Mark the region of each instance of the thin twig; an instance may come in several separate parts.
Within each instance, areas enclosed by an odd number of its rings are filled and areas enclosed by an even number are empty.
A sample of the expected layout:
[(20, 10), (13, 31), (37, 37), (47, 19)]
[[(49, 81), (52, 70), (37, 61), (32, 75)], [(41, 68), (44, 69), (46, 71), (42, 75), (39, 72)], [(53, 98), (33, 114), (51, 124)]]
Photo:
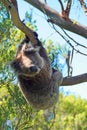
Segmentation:
[(63, 32), (64, 32), (67, 37), (69, 37), (69, 39), (70, 39), (75, 43), (76, 43), (77, 46), (80, 46), (86, 49), (87, 49), (87, 47), (79, 43), (67, 34), (65, 30), (62, 28), (61, 28)]
[(44, 0), (46, 4), (48, 3), (46, 2), (48, 1)]
[(86, 15), (87, 15), (87, 6), (85, 2), (83, 1), (85, 0), (79, 0), (82, 7)]
[(74, 50), (78, 53), (81, 54), (85, 56), (87, 56), (87, 54), (83, 53), (75, 48), (70, 42), (70, 41), (65, 38), (55, 27), (53, 24), (52, 24), (55, 31), (67, 42), (72, 48)]
[(60, 0), (58, 0), (61, 6), (62, 13), (64, 11), (64, 7), (62, 1)]

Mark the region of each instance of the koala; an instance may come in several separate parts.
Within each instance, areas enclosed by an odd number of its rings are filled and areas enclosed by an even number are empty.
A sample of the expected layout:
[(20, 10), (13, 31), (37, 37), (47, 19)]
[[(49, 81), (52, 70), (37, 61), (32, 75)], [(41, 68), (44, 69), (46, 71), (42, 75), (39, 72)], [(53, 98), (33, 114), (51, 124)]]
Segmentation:
[(59, 87), (62, 82), (62, 75), (60, 71), (52, 69), (49, 58), (48, 57), (45, 49), (42, 45), (38, 38), (36, 37), (35, 37), (37, 40), (37, 44), (35, 44), (31, 43), (28, 37), (24, 39), (19, 46), (15, 57), (13, 61), (11, 62), (11, 66), (14, 70), (17, 76), (19, 83), (19, 85), (24, 96), (27, 101), (30, 105), (38, 110), (45, 110), (54, 107), (58, 100), (59, 91)]

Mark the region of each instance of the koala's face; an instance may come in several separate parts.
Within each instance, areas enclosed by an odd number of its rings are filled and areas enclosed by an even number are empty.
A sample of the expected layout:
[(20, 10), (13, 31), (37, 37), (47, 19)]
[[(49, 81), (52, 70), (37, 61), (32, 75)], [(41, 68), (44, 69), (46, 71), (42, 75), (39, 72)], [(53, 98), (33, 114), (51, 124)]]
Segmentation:
[(31, 44), (25, 43), (22, 45), (20, 45), (22, 46), (18, 48), (18, 51), (16, 57), (12, 63), (11, 62), (11, 66), (18, 75), (22, 75), (30, 77), (34, 76), (39, 73), (42, 68), (43, 68), (44, 64), (43, 58), (41, 57), (39, 53), (40, 47), (36, 46), (38, 47), (33, 47)]

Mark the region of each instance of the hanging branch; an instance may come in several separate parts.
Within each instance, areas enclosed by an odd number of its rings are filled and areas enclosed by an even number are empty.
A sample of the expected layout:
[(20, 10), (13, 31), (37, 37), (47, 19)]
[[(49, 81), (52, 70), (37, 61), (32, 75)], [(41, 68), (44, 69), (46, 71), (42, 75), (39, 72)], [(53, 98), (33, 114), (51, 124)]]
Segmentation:
[(86, 15), (87, 15), (87, 6), (85, 2), (83, 1), (85, 0), (79, 0), (80, 3)]
[(72, 77), (73, 67), (72, 68), (72, 63), (74, 51), (72, 48), (72, 53), (69, 49), (68, 52), (66, 59), (66, 62), (68, 70), (68, 77)]
[(77, 51), (76, 52), (85, 56), (87, 56), (87, 54), (85, 53), (83, 53), (75, 48), (70, 42), (70, 41), (65, 38), (55, 27), (52, 23), (52, 25), (53, 27), (56, 32), (69, 44), (73, 50)]
[(68, 34), (67, 34), (65, 30), (61, 28), (65, 35), (70, 39), (78, 46), (80, 46), (86, 49), (87, 49), (87, 46), (85, 46), (79, 43)]
[(12, 20), (13, 21), (15, 26), (19, 28), (23, 33), (24, 31), (24, 34), (28, 36), (30, 38), (31, 42), (33, 42), (35, 45), (37, 42), (37, 41), (34, 36), (34, 32), (23, 23), (22, 22), (20, 19), (18, 11), (17, 1), (15, 0), (7, 1), (9, 0), (1, 0), (10, 12)]

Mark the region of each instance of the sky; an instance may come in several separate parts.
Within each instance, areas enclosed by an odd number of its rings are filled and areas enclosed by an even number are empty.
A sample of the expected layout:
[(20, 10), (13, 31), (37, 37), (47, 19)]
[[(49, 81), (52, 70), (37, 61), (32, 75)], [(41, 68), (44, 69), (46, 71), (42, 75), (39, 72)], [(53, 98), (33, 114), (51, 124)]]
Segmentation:
[[(22, 0), (18, 0), (19, 10), (19, 12), (21, 20), (25, 19), (24, 18), (25, 12), (28, 11), (33, 8), (33, 19), (37, 21), (36, 24), (38, 29), (37, 33), (39, 34), (39, 38), (42, 38), (46, 40), (51, 39), (55, 43), (57, 42), (61, 44), (65, 43), (65, 42), (52, 28), (48, 23), (46, 20), (46, 16), (41, 13), (41, 12), (34, 8), (33, 7)], [(73, 76), (75, 75), (84, 74), (82, 73), (87, 73), (87, 56), (84, 56), (77, 53), (75, 53), (74, 56), (72, 65), (73, 67)], [(63, 87), (65, 92), (67, 92), (67, 91), (74, 95), (79, 96), (84, 99), (87, 99), (87, 82), (80, 84), (71, 86), (67, 86)], [(74, 19), (78, 21), (80, 21), (80, 23), (86, 26), (87, 24), (87, 17), (80, 8), (80, 4), (78, 7), (78, 4), (80, 3), (76, 2), (78, 0), (74, 0), (75, 3), (72, 4), (73, 8), (71, 14), (72, 19)], [(67, 31), (71, 37), (72, 37), (77, 41), (80, 43), (84, 44), (82, 45), (87, 45), (87, 39), (84, 38), (80, 36), (73, 33)], [(53, 1), (48, 0), (49, 5), (55, 9), (59, 11), (60, 11), (59, 4), (58, 6), (58, 2), (57, 0), (53, 0)], [(81, 50), (85, 52), (86, 54), (87, 50), (83, 50), (83, 49)], [(59, 27), (58, 30), (59, 31), (61, 31)]]

